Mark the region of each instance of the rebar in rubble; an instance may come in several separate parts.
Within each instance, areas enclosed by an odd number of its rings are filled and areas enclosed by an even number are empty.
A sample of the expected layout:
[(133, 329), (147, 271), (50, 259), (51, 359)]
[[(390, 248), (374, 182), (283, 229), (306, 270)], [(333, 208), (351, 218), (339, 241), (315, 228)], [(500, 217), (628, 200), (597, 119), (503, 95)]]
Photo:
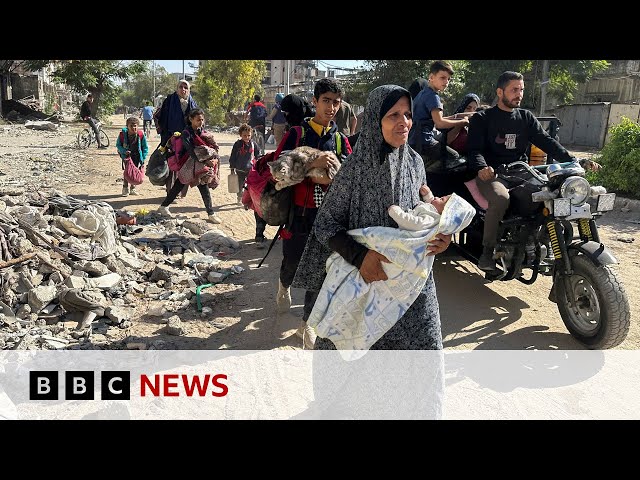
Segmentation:
[(0, 260), (4, 261), (8, 261), (12, 259), (12, 256), (9, 250), (6, 238), (6, 236), (3, 229), (0, 228)]

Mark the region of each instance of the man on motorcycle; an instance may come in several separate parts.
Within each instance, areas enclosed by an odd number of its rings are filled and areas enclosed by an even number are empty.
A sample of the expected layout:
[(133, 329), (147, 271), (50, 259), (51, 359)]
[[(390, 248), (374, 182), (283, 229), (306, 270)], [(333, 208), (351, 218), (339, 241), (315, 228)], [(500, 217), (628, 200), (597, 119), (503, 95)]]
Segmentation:
[[(476, 182), (479, 190), (489, 203), (485, 216), (483, 238), (483, 251), (478, 262), (478, 267), (485, 271), (496, 270), (496, 263), (493, 257), (499, 223), (503, 218), (509, 205), (509, 189), (495, 174), (494, 167), (520, 160), (531, 142), (561, 163), (574, 160), (563, 146), (548, 134), (530, 111), (518, 108), (523, 98), (524, 86), (523, 74), (507, 70), (497, 79), (496, 90), (498, 101), (496, 106), (474, 115), (470, 119), (467, 146), (469, 171), (477, 173)], [(587, 160), (583, 167), (595, 170), (599, 168), (598, 164)]]

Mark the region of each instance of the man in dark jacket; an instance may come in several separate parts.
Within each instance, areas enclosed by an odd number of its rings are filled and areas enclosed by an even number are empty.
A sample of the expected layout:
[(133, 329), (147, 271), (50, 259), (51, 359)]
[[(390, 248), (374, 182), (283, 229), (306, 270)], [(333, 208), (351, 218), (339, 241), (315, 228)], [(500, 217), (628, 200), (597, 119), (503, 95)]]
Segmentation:
[[(488, 201), (488, 206), (485, 217), (483, 237), (483, 252), (479, 259), (478, 266), (481, 270), (490, 271), (497, 268), (493, 257), (499, 223), (502, 219), (509, 205), (509, 192), (507, 188), (495, 174), (494, 167), (523, 159), (529, 144), (534, 144), (560, 162), (565, 162), (574, 160), (566, 149), (543, 129), (540, 123), (530, 111), (518, 108), (523, 98), (524, 84), (523, 75), (517, 72), (507, 71), (499, 76), (496, 87), (498, 102), (496, 106), (475, 114), (470, 118), (467, 144), (469, 167), (470, 173), (477, 173), (476, 182), (479, 190)], [(596, 171), (600, 166), (594, 161), (582, 166)]]
[(91, 105), (93, 102), (93, 94), (89, 93), (85, 102), (82, 103), (80, 110), (80, 115), (81, 119), (90, 125), (95, 135), (98, 147), (98, 148), (103, 149), (108, 147), (101, 144), (99, 132), (97, 125), (97, 120), (94, 118), (92, 118)]

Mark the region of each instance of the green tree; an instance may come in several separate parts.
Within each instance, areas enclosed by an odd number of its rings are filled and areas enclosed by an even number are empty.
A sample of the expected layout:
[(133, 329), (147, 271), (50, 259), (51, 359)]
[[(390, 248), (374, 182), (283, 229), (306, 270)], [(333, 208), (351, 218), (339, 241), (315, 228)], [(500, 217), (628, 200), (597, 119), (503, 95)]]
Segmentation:
[(130, 61), (120, 60), (64, 60), (57, 62), (57, 67), (54, 73), (54, 77), (57, 81), (65, 83), (75, 91), (82, 94), (86, 92), (93, 93), (94, 101), (92, 105), (92, 114), (96, 116), (112, 113), (119, 102), (119, 95), (122, 89), (116, 82), (126, 80), (134, 75), (142, 73), (148, 68), (148, 62), (139, 60)]
[(214, 125), (220, 125), (224, 124), (226, 113), (234, 110), (241, 106), (256, 93), (263, 93), (261, 83), (266, 73), (266, 62), (262, 60), (206, 60), (200, 62), (198, 73), (193, 88), (198, 94), (194, 96), (200, 107), (204, 109), (207, 115), (207, 123)]
[(122, 105), (139, 107), (146, 105), (157, 95), (162, 95), (166, 96), (174, 92), (176, 88), (176, 80), (174, 76), (167, 72), (165, 68), (160, 66), (156, 66), (155, 73), (155, 96), (153, 90), (153, 70), (149, 69), (126, 80), (123, 85), (123, 91), (120, 97)]
[(610, 140), (604, 147), (596, 160), (604, 167), (597, 173), (597, 177), (607, 189), (611, 189), (615, 191), (624, 192), (636, 197), (640, 191), (640, 124), (628, 118), (623, 116), (620, 123), (610, 127)]

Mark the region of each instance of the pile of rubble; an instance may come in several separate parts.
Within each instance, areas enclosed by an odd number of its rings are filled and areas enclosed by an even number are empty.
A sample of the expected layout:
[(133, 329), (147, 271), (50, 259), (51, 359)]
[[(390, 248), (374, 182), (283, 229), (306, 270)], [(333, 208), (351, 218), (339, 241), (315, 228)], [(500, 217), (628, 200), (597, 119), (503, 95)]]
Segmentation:
[(55, 122), (59, 122), (61, 120), (61, 116), (57, 113), (49, 114), (42, 112), (42, 109), (38, 100), (29, 97), (19, 100), (10, 99), (6, 100), (2, 100), (1, 106), (2, 114), (8, 121), (15, 122), (23, 122), (31, 120), (46, 120)]
[[(53, 189), (10, 196), (0, 191), (0, 349), (65, 349), (126, 348), (115, 333), (131, 326), (131, 321), (144, 314), (162, 316), (167, 334), (181, 335), (180, 317), (201, 308), (200, 289), (222, 281), (229, 275), (242, 272), (242, 268), (223, 261), (238, 250), (238, 242), (201, 220), (162, 220), (154, 214), (144, 215), (136, 225), (118, 225), (119, 214), (108, 203), (77, 200)], [(149, 302), (153, 302), (153, 309), (149, 312)]]

